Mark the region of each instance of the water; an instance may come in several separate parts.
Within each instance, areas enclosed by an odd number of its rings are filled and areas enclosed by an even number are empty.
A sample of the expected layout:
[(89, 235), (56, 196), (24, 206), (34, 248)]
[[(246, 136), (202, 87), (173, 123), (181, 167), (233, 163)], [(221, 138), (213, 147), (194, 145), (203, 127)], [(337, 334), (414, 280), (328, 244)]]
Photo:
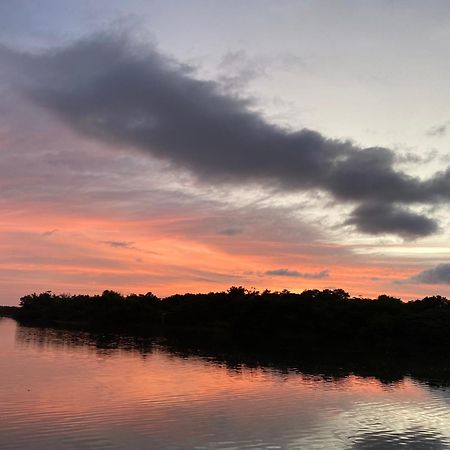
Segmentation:
[(294, 367), (283, 369), (231, 365), (213, 358), (175, 354), (157, 343), (136, 342), (131, 339), (94, 339), (87, 333), (23, 327), (10, 319), (0, 319), (0, 449), (127, 449), (401, 449), (450, 449), (450, 389), (435, 382), (431, 384), (406, 377), (389, 384), (373, 377), (362, 377), (350, 374), (344, 377), (303, 373)]

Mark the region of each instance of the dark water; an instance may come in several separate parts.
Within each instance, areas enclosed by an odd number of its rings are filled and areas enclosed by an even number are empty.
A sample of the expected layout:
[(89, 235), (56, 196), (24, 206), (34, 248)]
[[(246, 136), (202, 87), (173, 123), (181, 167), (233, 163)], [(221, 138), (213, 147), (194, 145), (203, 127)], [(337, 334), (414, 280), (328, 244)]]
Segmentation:
[(231, 366), (214, 358), (175, 355), (157, 343), (141, 343), (124, 338), (116, 341), (96, 339), (86, 333), (24, 327), (18, 326), (12, 319), (0, 319), (0, 449), (9, 449), (279, 449), (450, 449), (450, 389), (435, 381), (431, 384), (405, 376), (393, 383), (383, 382), (374, 377), (350, 375), (340, 378), (302, 373), (293, 368), (281, 371), (274, 368)]

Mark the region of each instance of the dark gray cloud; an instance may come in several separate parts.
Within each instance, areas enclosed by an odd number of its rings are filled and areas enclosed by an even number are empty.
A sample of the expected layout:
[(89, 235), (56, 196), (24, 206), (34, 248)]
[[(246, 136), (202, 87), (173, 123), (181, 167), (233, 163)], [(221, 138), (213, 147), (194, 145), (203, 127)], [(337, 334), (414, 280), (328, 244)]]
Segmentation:
[(274, 270), (266, 271), (264, 275), (275, 276), (288, 277), (308, 279), (323, 279), (329, 277), (329, 271), (325, 270), (317, 273), (302, 273), (297, 271), (293, 271), (286, 269), (276, 269)]
[(414, 238), (426, 236), (434, 233), (438, 230), (438, 225), (436, 221), (425, 216), (408, 211), (401, 207), (394, 204), (386, 204), (378, 203), (372, 204), (368, 203), (359, 206), (352, 212), (350, 217), (346, 222), (356, 226), (360, 230), (367, 233), (376, 235), (381, 234), (398, 234), (408, 238)]
[[(268, 123), (258, 114), (251, 110), (249, 101), (223, 92), (217, 83), (195, 79), (191, 68), (174, 62), (152, 49), (142, 49), (118, 37), (99, 35), (65, 48), (38, 55), (20, 55), (4, 50), (5, 57), (20, 67), (22, 89), (38, 104), (47, 108), (81, 133), (118, 144), (133, 146), (169, 162), (175, 167), (188, 169), (204, 182), (265, 183), (287, 191), (317, 189), (326, 191), (336, 199), (359, 204), (348, 221), (363, 232), (375, 234), (390, 233), (408, 237), (429, 235), (438, 229), (434, 220), (408, 211), (404, 205), (416, 203), (436, 203), (450, 200), (450, 170), (443, 171), (425, 181), (394, 169), (394, 152), (385, 148), (360, 148), (348, 141), (329, 139), (317, 132), (307, 129), (292, 132)], [(363, 215), (365, 213), (377, 220), (374, 226)]]
[(450, 264), (446, 263), (437, 265), (436, 267), (424, 271), (411, 278), (410, 281), (415, 282), (429, 284), (450, 284)]

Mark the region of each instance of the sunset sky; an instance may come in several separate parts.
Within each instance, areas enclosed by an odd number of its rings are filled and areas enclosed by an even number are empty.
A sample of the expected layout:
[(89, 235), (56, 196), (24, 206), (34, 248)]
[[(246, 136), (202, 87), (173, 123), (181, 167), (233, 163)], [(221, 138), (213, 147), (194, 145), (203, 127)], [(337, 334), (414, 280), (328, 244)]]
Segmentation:
[(155, 295), (223, 290), (235, 284), (249, 288), (300, 291), (311, 288), (343, 288), (355, 296), (397, 295), (407, 300), (433, 294), (450, 295), (450, 1), (346, 0), (226, 0), (126, 0), (4, 0), (0, 2), (0, 304), (17, 304), (19, 297), (32, 292), (100, 293), (109, 288), (123, 293), (152, 291)]

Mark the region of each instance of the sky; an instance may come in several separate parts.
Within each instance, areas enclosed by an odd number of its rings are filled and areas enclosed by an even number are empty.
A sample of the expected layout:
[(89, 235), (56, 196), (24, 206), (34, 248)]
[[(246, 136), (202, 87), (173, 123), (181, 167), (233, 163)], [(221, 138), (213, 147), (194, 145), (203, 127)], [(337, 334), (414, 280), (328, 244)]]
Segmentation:
[(159, 296), (188, 292), (210, 292), (240, 285), (261, 290), (344, 289), (354, 296), (396, 295), (406, 300), (437, 294), (450, 296), (450, 156), (448, 152), (450, 141), (450, 3), (443, 0), (418, 1), (384, 0), (212, 1), (0, 0), (0, 297), (2, 304), (16, 304), (21, 296), (32, 292), (99, 293), (108, 288), (125, 293), (150, 291)]

